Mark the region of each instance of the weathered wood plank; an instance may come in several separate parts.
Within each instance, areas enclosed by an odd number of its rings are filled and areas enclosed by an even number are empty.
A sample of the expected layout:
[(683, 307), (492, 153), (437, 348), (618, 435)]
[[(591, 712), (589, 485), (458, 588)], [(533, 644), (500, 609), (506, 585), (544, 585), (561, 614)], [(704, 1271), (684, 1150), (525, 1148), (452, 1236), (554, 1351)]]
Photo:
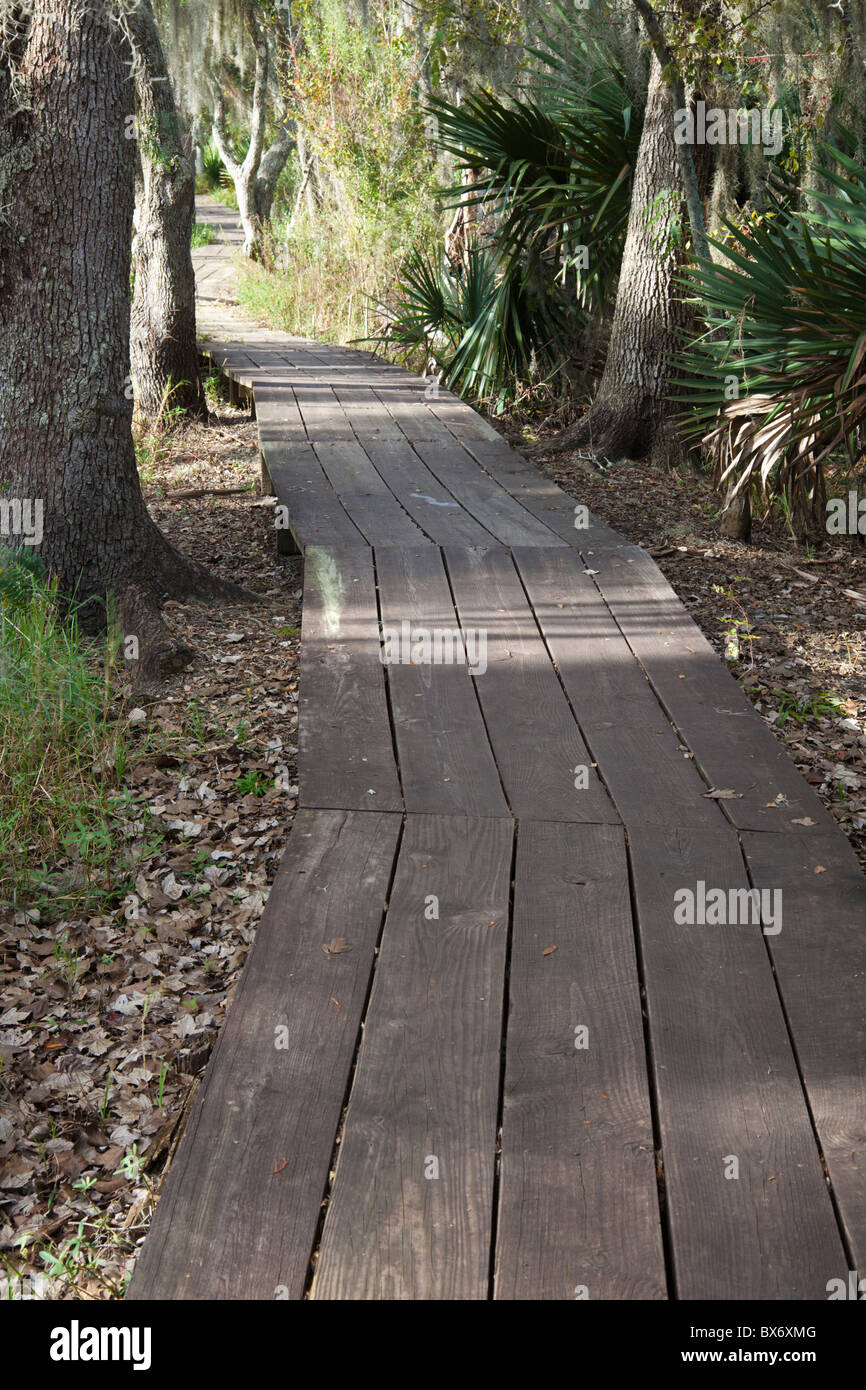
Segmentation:
[(365, 441), (365, 451), (390, 489), (407, 512), (436, 544), (463, 544), (471, 546), (493, 546), (497, 544), (495, 537), (464, 509), (462, 505), (427, 468), (407, 441)]
[(331, 386), (300, 385), (296, 384), (293, 389), (309, 439), (314, 442), (353, 441), (355, 437), (350, 423), (343, 411)]
[(401, 440), (404, 435), (374, 390), (369, 385), (342, 385), (336, 380), (334, 388), (335, 394), (357, 437), (363, 441), (379, 439)]
[(741, 839), (753, 883), (760, 889), (782, 891), (782, 930), (767, 939), (816, 1130), (855, 1265), (862, 1275), (866, 1268), (866, 932), (866, 880), (843, 834), (785, 835), (744, 832)]
[(429, 408), (422, 389), (402, 384), (392, 386), (380, 385), (376, 390), (377, 396), (383, 403), (403, 436), (412, 442), (421, 440), (446, 444), (453, 444), (453, 436), (445, 424), (438, 419)]
[(449, 392), (441, 390), (429, 400), (429, 406), (432, 411), (447, 427), (452, 434), (460, 441), (481, 440), (490, 440), (495, 441), (501, 438), (495, 429), (484, 421), (480, 415), (458, 397)]
[(253, 378), (259, 438), (261, 446), (308, 442), (302, 418), (291, 387), (273, 385), (273, 379), (267, 383)]
[[(302, 1298), (381, 923), (400, 827), (400, 817), (365, 813), (300, 811), (240, 981), (137, 1264), (127, 1298), (149, 1300)], [(327, 955), (321, 947), (337, 937), (349, 940), (351, 950)]]
[[(299, 443), (280, 444), (269, 437), (269, 427), (264, 425), (264, 435), (260, 432), (264, 478), (268, 480), (273, 493), (288, 512), (289, 524), (277, 530), (278, 548), (284, 548), (285, 537), (290, 534), (300, 551), (309, 545), (328, 543), (344, 551), (367, 549), (365, 539), (349, 517), (324, 473), (311, 445)], [(278, 512), (275, 518), (278, 523), (284, 519)]]
[(510, 556), (502, 551), (463, 551), (449, 548), (444, 552), (462, 627), (486, 642), (486, 669), (475, 676), (476, 687), (499, 770), (512, 811), (518, 819), (616, 823), (619, 818), (598, 776), (555, 672)]
[[(399, 663), (386, 666), (406, 811), (485, 816), (507, 816), (509, 812), (471, 678), (466, 665), (411, 665)], [(413, 635), (438, 629), (460, 632), (440, 551), (431, 546), (423, 550), (376, 549), (376, 564), (383, 628), (401, 633), (405, 622)]]
[(624, 838), (620, 827), (523, 822), (518, 833), (515, 881), (495, 1277), (495, 1298), (511, 1300), (574, 1299), (581, 1288), (589, 1299), (662, 1299), (667, 1295), (655, 1166), (654, 1142)]
[(798, 772), (789, 756), (741, 691), (650, 557), (641, 551), (634, 554), (612, 550), (593, 557), (598, 588), (644, 668), (665, 709), (694, 754), (696, 762), (712, 787), (734, 789), (739, 795), (722, 803), (732, 822), (739, 828), (803, 833), (835, 826), (829, 812)]
[(379, 546), (418, 546), (431, 543), (425, 533), (411, 518), (390, 490), (358, 442), (340, 441), (332, 443), (315, 443), (314, 449), (325, 473), (347, 513), (369, 543)]
[(724, 826), (725, 822), (716, 804), (706, 797), (707, 787), (695, 769), (626, 642), (575, 551), (518, 548), (513, 557), (524, 582), (533, 610), (598, 770), (626, 825), (650, 824)]
[(503, 440), (468, 440), (465, 447), (490, 475), (530, 512), (574, 548), (630, 547), (630, 543), (578, 503)]
[(379, 625), (373, 564), (369, 554), (344, 556), (332, 550), (308, 546), (305, 556), (299, 715), (299, 804), (307, 807), (403, 811), (403, 807), (388, 712), (384, 673), (379, 656)]
[(678, 924), (674, 912), (684, 913), (681, 890), (729, 892), (749, 887), (735, 832), (629, 827), (629, 841), (664, 1168), (665, 1193), (677, 1295), (682, 1300), (826, 1299), (827, 1280), (845, 1274), (845, 1256), (760, 925)]
[(567, 543), (534, 517), (488, 475), (479, 470), (475, 462), (458, 442), (448, 446), (419, 440), (415, 444), (415, 450), (430, 470), (464, 507), (506, 547), (536, 545), (562, 547)]
[[(499, 1080), (499, 1063), (513, 829), (510, 821), (411, 816), (404, 832), (329, 1203), (311, 1296), (320, 1299), (385, 1300), (484, 1300), (488, 1294)], [(430, 918), (431, 898), (438, 899), (438, 918)]]

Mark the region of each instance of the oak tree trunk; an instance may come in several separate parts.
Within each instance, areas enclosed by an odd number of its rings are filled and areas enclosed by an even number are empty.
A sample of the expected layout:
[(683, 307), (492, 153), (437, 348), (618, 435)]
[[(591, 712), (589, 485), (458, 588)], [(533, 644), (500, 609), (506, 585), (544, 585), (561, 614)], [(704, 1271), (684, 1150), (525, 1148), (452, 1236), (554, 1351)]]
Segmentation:
[[(0, 492), (44, 509), (44, 533), (39, 553), (56, 575), (62, 594), (75, 597), (83, 625), (102, 627), (109, 594), (117, 599), (123, 634), (137, 639), (139, 660), (132, 671), (144, 681), (187, 660), (188, 652), (171, 638), (158, 613), (161, 598), (197, 593), (238, 597), (241, 591), (220, 583), (175, 551), (147, 514), (138, 479), (132, 433), (132, 402), (128, 388), (130, 317), (129, 275), (134, 183), (133, 141), (124, 138), (134, 99), (128, 44), (101, 0), (41, 0), (12, 52), (0, 53), (0, 379)], [(11, 189), (15, 198), (12, 215), (5, 209)], [(14, 99), (13, 78), (26, 97)]]
[(143, 414), (155, 421), (168, 405), (199, 416), (206, 413), (196, 340), (195, 283), (191, 252), (191, 237), (195, 214), (195, 169), (182, 136), (168, 71), (150, 0), (140, 0), (127, 14), (126, 21), (134, 55), (139, 162), (134, 243), (135, 279), (131, 327), (131, 362), (137, 402)]
[(677, 342), (677, 333), (686, 316), (674, 282), (681, 254), (671, 229), (680, 215), (682, 192), (674, 135), (670, 93), (657, 57), (653, 54), (645, 118), (635, 171), (631, 206), (608, 353), (598, 394), (587, 416), (543, 448), (546, 453), (587, 445), (599, 456), (614, 460), (649, 451), (671, 460), (681, 454), (676, 432), (670, 423), (668, 395), (670, 369)]

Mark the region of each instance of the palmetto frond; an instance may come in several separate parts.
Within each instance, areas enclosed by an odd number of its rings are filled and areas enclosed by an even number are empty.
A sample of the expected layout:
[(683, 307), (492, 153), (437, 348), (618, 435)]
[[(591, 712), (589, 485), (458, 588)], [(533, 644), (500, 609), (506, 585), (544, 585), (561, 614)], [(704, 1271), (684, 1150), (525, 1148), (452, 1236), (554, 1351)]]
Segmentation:
[(798, 488), (820, 497), (822, 465), (839, 450), (854, 454), (866, 419), (866, 169), (840, 150), (826, 148), (819, 173), (834, 192), (814, 194), (815, 210), (803, 213), (784, 211), (747, 234), (730, 227), (739, 245), (719, 248), (726, 260), (692, 269), (686, 279), (706, 309), (710, 331), (698, 348), (683, 356), (690, 378), (688, 390), (688, 427), (715, 455), (720, 479), (736, 480), (737, 489), (758, 478), (763, 487)]

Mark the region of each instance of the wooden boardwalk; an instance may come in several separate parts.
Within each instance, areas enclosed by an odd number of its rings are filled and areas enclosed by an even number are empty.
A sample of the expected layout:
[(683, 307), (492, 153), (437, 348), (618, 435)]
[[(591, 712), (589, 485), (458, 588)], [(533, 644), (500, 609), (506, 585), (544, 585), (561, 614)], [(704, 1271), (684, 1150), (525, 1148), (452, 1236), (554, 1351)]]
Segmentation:
[[(263, 920), (135, 1270), (132, 1299), (826, 1299), (828, 1281), (866, 1267), (866, 884), (845, 838), (748, 702), (648, 555), (596, 520), (576, 528), (575, 505), (457, 398), (367, 353), (289, 338), (250, 325), (230, 305), (232, 266), (223, 243), (198, 253), (204, 344), (238, 391), (255, 399), (265, 482), (286, 509), (280, 542), (305, 554), (298, 815)], [(718, 923), (702, 902), (714, 889), (739, 922)], [(764, 890), (762, 920), (752, 921), (749, 889)], [(694, 922), (682, 922), (685, 889), (695, 896)]]

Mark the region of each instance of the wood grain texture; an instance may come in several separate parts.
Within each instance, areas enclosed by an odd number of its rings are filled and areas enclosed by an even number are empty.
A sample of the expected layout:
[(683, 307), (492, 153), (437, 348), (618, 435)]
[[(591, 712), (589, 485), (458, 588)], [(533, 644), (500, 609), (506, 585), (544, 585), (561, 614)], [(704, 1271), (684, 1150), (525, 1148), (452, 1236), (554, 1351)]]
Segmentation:
[[(229, 303), (234, 272), (226, 248), (200, 258), (206, 349), (257, 413), (265, 479), (292, 514), (289, 538), (306, 552), (299, 722), (301, 808), (250, 957), (135, 1272), (132, 1298), (304, 1297), (323, 1300), (572, 1300), (583, 1286), (592, 1299), (826, 1300), (828, 1282), (866, 1264), (866, 1033), (863, 880), (849, 846), (746, 701), (647, 554), (592, 517), (575, 528), (575, 502), (462, 402), (373, 354), (289, 337), (245, 321)], [(486, 636), (485, 671), (447, 662), (382, 665), (379, 623)], [(709, 926), (678, 921), (676, 893), (715, 888), (747, 895), (747, 871), (781, 921)], [(720, 805), (704, 795), (710, 784), (742, 793)], [(234, 214), (214, 209), (221, 235), (231, 238)], [(329, 956), (321, 947), (338, 936), (352, 949)], [(590, 787), (573, 785), (585, 765)]]
[(565, 546), (565, 542), (550, 529), (533, 516), (490, 477), (479, 470), (473, 459), (456, 440), (451, 446), (416, 440), (415, 450), (441, 484), (504, 546), (535, 545)]
[[(513, 831), (511, 821), (411, 816), (404, 833), (325, 1221), (312, 1296), (318, 1299), (404, 1300), (484, 1300), (488, 1295), (499, 1081), (499, 1064)], [(438, 920), (424, 917), (431, 894), (438, 898)]]
[(650, 557), (641, 551), (635, 554), (613, 551), (597, 555), (592, 562), (600, 591), (663, 704), (711, 787), (734, 789), (739, 795), (720, 804), (738, 828), (804, 833), (835, 827), (830, 813), (801, 776), (771, 730), (753, 708)]
[(383, 384), (376, 388), (376, 393), (404, 437), (410, 442), (421, 440), (449, 444), (453, 442), (454, 437), (446, 425), (436, 417), (430, 409), (423, 388), (395, 383), (391, 385)]
[(419, 546), (430, 543), (429, 538), (404, 509), (384, 482), (359, 442), (340, 441), (331, 443), (315, 443), (314, 449), (324, 472), (350, 518), (369, 543), (378, 546)]
[(260, 447), (290, 443), (308, 443), (306, 432), (292, 389), (275, 383), (271, 378), (267, 383), (253, 378)]
[[(400, 664), (386, 666), (405, 804), (408, 812), (483, 816), (508, 816), (509, 812), (471, 677), (466, 664)], [(423, 550), (401, 550), (391, 547), (375, 551), (383, 629), (391, 628), (402, 634), (404, 623), (408, 623), (410, 634), (440, 629), (456, 633), (458, 623), (440, 551), (431, 546)]]
[(306, 807), (403, 811), (389, 717), (383, 667), (379, 657), (379, 622), (372, 557), (343, 556), (328, 549), (308, 547), (305, 558), (299, 714), (299, 803)]
[(428, 469), (408, 441), (368, 441), (364, 442), (366, 452), (388, 487), (420, 528), (437, 544), (462, 544), (470, 546), (496, 546), (497, 540)]
[(624, 538), (568, 495), (521, 455), (502, 440), (473, 440), (465, 441), (466, 449), (505, 490), (534, 516), (574, 548), (632, 548)]
[[(369, 550), (366, 540), (349, 516), (333, 489), (310, 444), (294, 443), (282, 444), (265, 438), (261, 443), (263, 468), (280, 506), (285, 507), (288, 515), (288, 526), (276, 530), (278, 547), (282, 549), (281, 541), (290, 533), (298, 550), (303, 551), (308, 546), (327, 544), (340, 548), (343, 552)], [(275, 513), (275, 520), (283, 520), (282, 513)]]
[(624, 822), (628, 825), (650, 824), (724, 826), (725, 820), (717, 805), (705, 796), (708, 788), (696, 771), (676, 731), (672, 727), (579, 556), (574, 550), (516, 549), (514, 561), (523, 580), (537, 620), (599, 772)]
[(834, 1193), (857, 1269), (866, 1271), (866, 931), (866, 881), (851, 848), (841, 834), (810, 836), (746, 833), (741, 838), (752, 881), (759, 889), (781, 889), (783, 910), (782, 931), (767, 938), (806, 1091)]
[[(686, 1300), (826, 1299), (827, 1280), (845, 1275), (845, 1257), (760, 924), (682, 926), (675, 921), (676, 893), (680, 890), (748, 888), (748, 881), (735, 832), (629, 827), (629, 841), (663, 1159), (666, 1201), (677, 1297)], [(739, 1177), (725, 1177), (731, 1158), (738, 1160)]]
[(398, 425), (371, 385), (335, 385), (335, 394), (357, 437), (363, 441), (370, 439), (387, 439), (398, 440), (404, 437)]
[(341, 407), (331, 384), (319, 385), (305, 383), (295, 385), (293, 389), (308, 437), (313, 442), (353, 441), (355, 437), (351, 424)]
[(457, 396), (440, 388), (428, 403), (433, 414), (446, 425), (451, 434), (460, 441), (472, 441), (476, 440), (497, 441), (500, 437), (495, 429), (486, 422), (469, 406)]
[(580, 1287), (589, 1299), (661, 1299), (667, 1295), (656, 1180), (652, 1119), (623, 830), (617, 827), (524, 822), (519, 826), (515, 879), (495, 1277), (495, 1298), (509, 1300), (574, 1299)]
[[(300, 811), (241, 979), (161, 1197), (127, 1297), (148, 1300), (302, 1298), (382, 918), (400, 827), (400, 817), (365, 813)], [(336, 936), (349, 940), (352, 949), (333, 955), (321, 949)]]
[[(500, 551), (471, 551), (446, 549), (446, 562), (462, 627), (486, 637), (487, 669), (475, 677), (476, 689), (509, 804), (518, 819), (616, 823), (619, 818), (592, 765), (591, 758), (548, 655), (510, 556)], [(586, 787), (575, 787), (577, 768), (586, 769)]]

